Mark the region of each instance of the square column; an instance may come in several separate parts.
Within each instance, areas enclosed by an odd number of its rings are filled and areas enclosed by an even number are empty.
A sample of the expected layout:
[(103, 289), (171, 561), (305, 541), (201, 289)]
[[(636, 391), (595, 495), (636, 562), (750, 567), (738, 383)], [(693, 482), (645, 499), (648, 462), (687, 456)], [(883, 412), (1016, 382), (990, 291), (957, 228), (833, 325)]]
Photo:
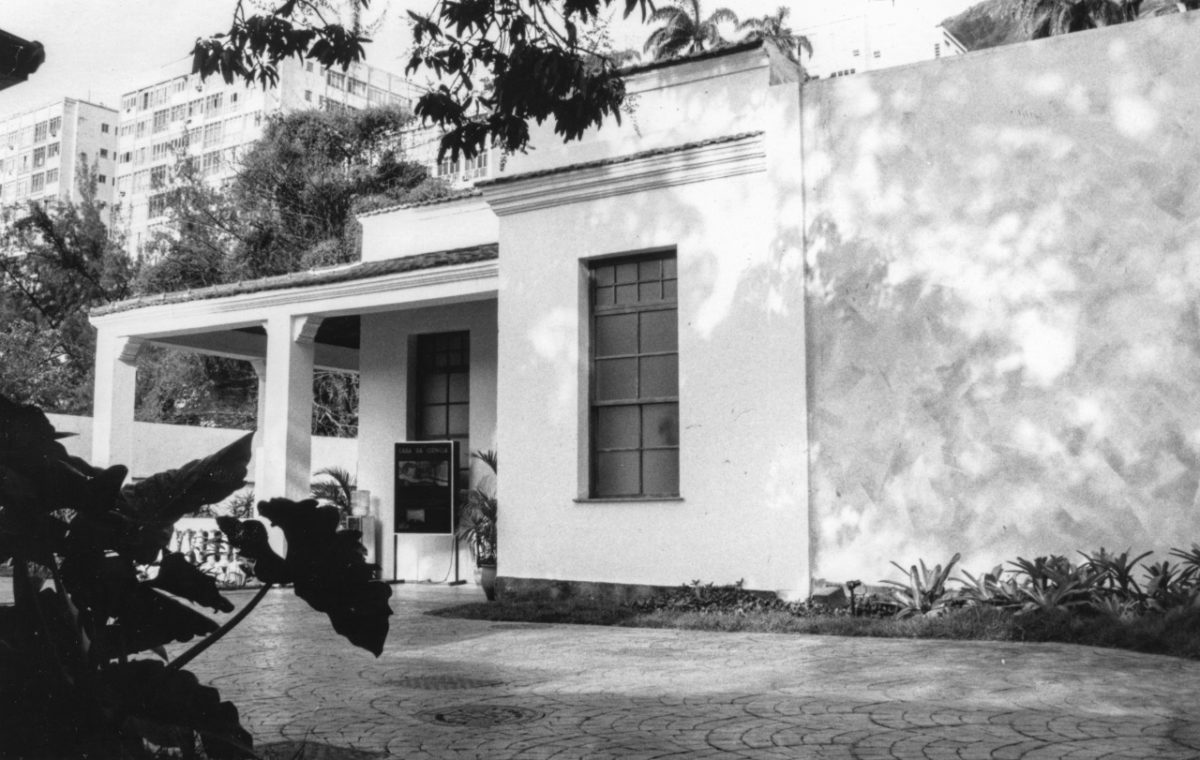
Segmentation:
[(267, 353), (265, 365), (265, 382), (261, 383), (261, 418), (258, 441), (261, 455), (256, 473), (256, 499), (263, 500), (278, 497), (300, 500), (308, 497), (311, 471), (311, 432), (313, 400), (314, 337), (322, 318), (311, 316), (276, 315), (267, 320)]
[(143, 344), (141, 339), (118, 335), (102, 330), (97, 334), (91, 464), (101, 467), (122, 464), (132, 469), (134, 449), (134, 421), (137, 357)]

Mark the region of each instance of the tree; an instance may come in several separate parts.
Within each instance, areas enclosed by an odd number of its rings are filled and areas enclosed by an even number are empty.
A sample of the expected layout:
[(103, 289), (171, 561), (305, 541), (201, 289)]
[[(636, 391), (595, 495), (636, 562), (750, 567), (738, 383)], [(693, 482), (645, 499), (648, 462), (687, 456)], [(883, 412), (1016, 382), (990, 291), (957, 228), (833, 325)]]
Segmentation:
[(271, 119), (262, 137), (243, 158), (230, 188), (229, 200), (238, 213), (242, 228), (234, 231), (238, 247), (225, 275), (231, 279), (247, 279), (286, 273), (314, 266), (349, 262), (358, 256), (356, 226), (352, 212), (363, 202), (391, 204), (434, 197), (448, 192), (443, 183), (429, 178), (425, 167), (405, 160), (398, 147), (398, 131), (410, 116), (397, 107), (383, 107), (342, 114), (312, 110), (296, 112)]
[(1200, 8), (1200, 0), (1021, 0), (1017, 13), (1024, 24), (1028, 38), (1035, 39), (1129, 22), (1144, 17), (1165, 15)]
[(86, 413), (90, 408), (95, 340), (86, 315), (91, 308), (127, 297), (134, 268), (119, 241), (113, 238), (103, 222), (108, 208), (97, 200), (94, 173), (85, 169), (80, 179), (81, 202), (32, 203), (13, 215), (0, 240), (0, 391), (24, 403), (33, 403), (63, 413)]
[(656, 9), (649, 18), (649, 23), (663, 23), (649, 35), (644, 47), (644, 52), (652, 54), (655, 61), (698, 53), (726, 42), (720, 31), (721, 24), (739, 25), (736, 13), (727, 8), (719, 8), (706, 18), (702, 18), (699, 0), (673, 0), (673, 4)]
[(737, 26), (738, 30), (748, 32), (746, 40), (760, 39), (772, 42), (792, 60), (799, 63), (801, 51), (807, 52), (810, 58), (813, 52), (811, 43), (806, 36), (796, 34), (786, 23), (791, 8), (781, 5), (775, 13), (745, 20)]
[[(553, 120), (555, 132), (567, 140), (580, 138), (589, 127), (599, 127), (606, 117), (619, 118), (626, 91), (616, 62), (604, 55), (594, 55), (581, 42), (580, 28), (598, 18), (600, 11), (613, 5), (616, 0), (439, 0), (429, 15), (408, 12), (415, 44), (408, 63), (409, 74), (423, 69), (437, 76), (442, 83), (422, 95), (415, 108), (416, 115), (446, 130), (440, 145), (441, 154), (473, 156), (494, 143), (509, 151), (522, 151), (529, 139), (529, 121)], [(230, 82), (236, 78), (268, 84), (277, 81), (277, 63), (293, 56), (344, 68), (364, 57), (365, 36), (359, 31), (325, 15), (313, 0), (287, 0), (270, 12), (247, 15), (240, 0), (228, 32), (197, 41), (193, 51), (193, 70), (203, 76), (218, 74)], [(623, 0), (626, 17), (639, 8), (644, 20), (652, 0)], [(353, 8), (367, 8), (368, 0), (350, 0)]]

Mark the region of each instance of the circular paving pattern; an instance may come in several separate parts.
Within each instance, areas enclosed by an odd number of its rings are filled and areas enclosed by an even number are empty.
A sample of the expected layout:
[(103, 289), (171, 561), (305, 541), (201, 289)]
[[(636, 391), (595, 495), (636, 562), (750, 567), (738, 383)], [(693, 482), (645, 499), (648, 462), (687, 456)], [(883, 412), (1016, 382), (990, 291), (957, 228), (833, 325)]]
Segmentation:
[(488, 688), (502, 685), (503, 681), (450, 674), (432, 674), (428, 675), (406, 675), (388, 680), (388, 684), (410, 689), (430, 691), (439, 691)]
[(541, 712), (517, 706), (479, 704), (472, 704), (418, 712), (417, 717), (426, 722), (441, 725), (486, 728), (501, 726), (526, 724), (544, 717)]
[(586, 626), (501, 625), (420, 615), (432, 606), (461, 603), (466, 593), (401, 587), (392, 598), (395, 611), (385, 651), (379, 658), (346, 644), (321, 614), (310, 611), (289, 592), (270, 593), (258, 610), (221, 642), (223, 656), (201, 656), (188, 668), (238, 707), (240, 721), (271, 760), (295, 760), (294, 754), (274, 751), (308, 746), (302, 760), (363, 760), (381, 756), (417, 760), (901, 760), (1196, 760), (1200, 757), (1200, 662), (1096, 648), (1061, 645), (713, 633)]

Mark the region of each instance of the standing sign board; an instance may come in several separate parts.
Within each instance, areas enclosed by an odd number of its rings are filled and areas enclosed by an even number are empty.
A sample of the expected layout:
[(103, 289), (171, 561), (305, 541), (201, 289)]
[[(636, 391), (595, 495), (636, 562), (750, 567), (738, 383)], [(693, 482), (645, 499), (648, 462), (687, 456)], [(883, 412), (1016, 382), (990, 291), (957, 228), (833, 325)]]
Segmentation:
[(450, 441), (420, 441), (395, 443), (395, 503), (394, 524), (396, 533), (419, 534), (454, 534), (454, 506), (458, 486), (457, 482), (458, 443)]

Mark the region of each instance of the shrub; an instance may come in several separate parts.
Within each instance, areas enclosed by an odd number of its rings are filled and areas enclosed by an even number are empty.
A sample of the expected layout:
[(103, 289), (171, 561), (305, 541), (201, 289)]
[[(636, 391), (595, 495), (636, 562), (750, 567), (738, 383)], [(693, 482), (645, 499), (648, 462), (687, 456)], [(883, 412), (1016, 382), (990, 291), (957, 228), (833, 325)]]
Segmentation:
[[(353, 643), (379, 655), (388, 630), (390, 588), (371, 581), (357, 534), (336, 531), (337, 511), (279, 499), (260, 503), (260, 513), (282, 528), (289, 546), (286, 558), (276, 555), (268, 546), (266, 528), (259, 522), (220, 517), (218, 523), (245, 558), (253, 560), (264, 589), (223, 626), (177, 600), (181, 599), (221, 612), (232, 612), (235, 606), (220, 594), (214, 581), (177, 553), (164, 552), (177, 520), (200, 505), (219, 501), (243, 486), (252, 435), (247, 435), (208, 457), (129, 485), (125, 466), (98, 469), (67, 453), (44, 414), (34, 407), (17, 405), (0, 395), (0, 562), (11, 561), (14, 605), (0, 609), (0, 756), (152, 758), (165, 746), (195, 757), (197, 736), (206, 756), (213, 759), (253, 757), (251, 735), (241, 726), (237, 709), (183, 667), (239, 623), (274, 584), (292, 583), (296, 594), (330, 617), (335, 629)], [(201, 639), (176, 659), (167, 661), (166, 644)], [(153, 580), (138, 578), (137, 567), (160, 559), (160, 570)]]

